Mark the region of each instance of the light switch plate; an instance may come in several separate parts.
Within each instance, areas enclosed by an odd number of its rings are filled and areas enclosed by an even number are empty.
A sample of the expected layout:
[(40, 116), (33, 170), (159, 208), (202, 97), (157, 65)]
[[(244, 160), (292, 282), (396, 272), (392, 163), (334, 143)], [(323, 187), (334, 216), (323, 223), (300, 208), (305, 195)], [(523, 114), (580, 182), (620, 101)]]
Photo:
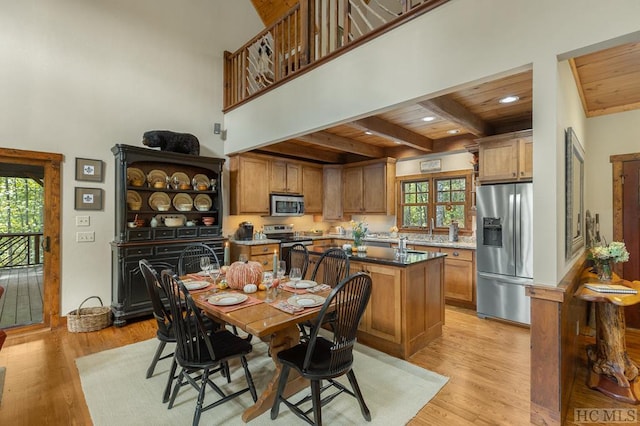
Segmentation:
[(95, 234), (92, 230), (87, 232), (77, 232), (76, 235), (76, 242), (94, 242), (95, 240)]
[(76, 219), (76, 226), (90, 226), (90, 216), (86, 215), (80, 215), (75, 217)]

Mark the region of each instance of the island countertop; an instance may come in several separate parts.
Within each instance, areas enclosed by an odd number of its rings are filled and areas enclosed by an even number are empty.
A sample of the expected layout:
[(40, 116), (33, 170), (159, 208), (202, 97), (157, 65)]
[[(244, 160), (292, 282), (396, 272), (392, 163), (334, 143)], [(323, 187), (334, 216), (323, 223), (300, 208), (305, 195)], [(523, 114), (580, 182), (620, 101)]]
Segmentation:
[[(400, 267), (405, 267), (416, 264), (439, 258), (447, 256), (446, 254), (437, 252), (428, 252), (409, 250), (405, 256), (397, 257), (394, 249), (381, 247), (368, 247), (366, 252), (347, 252), (351, 260), (356, 261)], [(310, 254), (320, 255), (326, 250), (330, 248), (338, 248), (336, 247), (311, 246), (305, 246)]]

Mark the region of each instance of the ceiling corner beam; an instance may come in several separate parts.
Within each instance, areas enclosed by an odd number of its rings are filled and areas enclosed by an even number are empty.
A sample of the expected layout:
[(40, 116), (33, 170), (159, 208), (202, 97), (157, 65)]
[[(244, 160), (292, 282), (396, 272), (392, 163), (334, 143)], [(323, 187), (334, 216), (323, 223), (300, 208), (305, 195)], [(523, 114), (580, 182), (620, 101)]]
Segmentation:
[(384, 150), (379, 147), (359, 142), (355, 140), (336, 135), (326, 132), (321, 131), (302, 136), (295, 138), (308, 143), (321, 146), (328, 148), (352, 153), (371, 158), (380, 158), (384, 156)]
[(490, 125), (474, 114), (465, 107), (456, 101), (446, 96), (439, 97), (419, 102), (421, 106), (443, 119), (453, 122), (466, 129), (471, 133), (478, 137), (484, 137), (492, 134), (492, 129)]
[(316, 149), (308, 149), (308, 146), (301, 146), (295, 143), (295, 140), (291, 140), (259, 148), (258, 151), (259, 151), (271, 154), (276, 154), (293, 158), (297, 158), (316, 161), (323, 163), (338, 164), (344, 162), (344, 155), (340, 153), (331, 151)]
[(394, 140), (421, 151), (428, 152), (433, 151), (433, 140), (429, 138), (375, 116), (365, 118), (354, 121), (350, 124), (363, 129), (369, 131), (382, 137), (390, 138)]

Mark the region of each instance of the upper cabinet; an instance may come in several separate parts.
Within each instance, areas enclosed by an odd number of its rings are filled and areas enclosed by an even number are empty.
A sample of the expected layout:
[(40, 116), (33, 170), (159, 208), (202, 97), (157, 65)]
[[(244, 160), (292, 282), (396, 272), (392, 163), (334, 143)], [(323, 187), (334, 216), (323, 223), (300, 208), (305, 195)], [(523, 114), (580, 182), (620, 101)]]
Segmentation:
[(230, 157), (230, 178), (231, 182), (230, 199), (230, 214), (256, 214), (265, 215), (269, 214), (269, 182), (270, 164), (269, 159), (261, 156), (247, 155), (242, 155)]
[(395, 159), (386, 158), (383, 159), (345, 165), (342, 171), (343, 183), (343, 213), (354, 214), (376, 214), (395, 215), (395, 192), (394, 188), (395, 174)]
[(478, 178), (480, 182), (503, 182), (525, 180), (531, 180), (533, 171), (532, 166), (533, 148), (532, 133), (531, 129), (525, 131), (515, 132), (478, 139), (479, 165), (479, 176)]
[(325, 165), (323, 173), (323, 209), (322, 211), (324, 220), (329, 221), (341, 221), (345, 220), (342, 203), (342, 173), (343, 169), (341, 165)]
[(302, 193), (304, 196), (305, 208), (305, 212), (309, 214), (322, 214), (323, 210), (323, 170), (321, 166), (309, 165), (302, 165)]
[(237, 215), (243, 214), (266, 215), (270, 213), (269, 199), (270, 193), (284, 193), (304, 195), (305, 203), (305, 212), (309, 214), (321, 214), (323, 207), (323, 170), (321, 166), (315, 164), (292, 160), (284, 160), (266, 155), (246, 153), (230, 157), (230, 202), (230, 214)]
[(270, 169), (269, 190), (273, 193), (281, 193), (302, 194), (302, 169), (301, 165), (297, 163), (279, 160), (270, 160)]

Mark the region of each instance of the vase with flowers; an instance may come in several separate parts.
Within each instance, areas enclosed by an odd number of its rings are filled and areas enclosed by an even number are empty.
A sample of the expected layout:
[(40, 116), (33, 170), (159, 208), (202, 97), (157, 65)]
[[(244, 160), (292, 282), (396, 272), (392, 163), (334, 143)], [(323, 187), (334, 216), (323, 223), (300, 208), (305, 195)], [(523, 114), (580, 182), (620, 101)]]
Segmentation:
[(363, 247), (363, 239), (368, 231), (368, 227), (367, 223), (360, 221), (357, 222), (352, 220), (350, 224), (352, 229), (352, 236), (354, 240), (354, 245), (356, 248)]
[(614, 241), (607, 245), (600, 245), (591, 247), (588, 254), (588, 258), (593, 261), (595, 271), (600, 281), (610, 281), (612, 277), (612, 263), (625, 262), (629, 260), (629, 255), (624, 242), (620, 242)]

